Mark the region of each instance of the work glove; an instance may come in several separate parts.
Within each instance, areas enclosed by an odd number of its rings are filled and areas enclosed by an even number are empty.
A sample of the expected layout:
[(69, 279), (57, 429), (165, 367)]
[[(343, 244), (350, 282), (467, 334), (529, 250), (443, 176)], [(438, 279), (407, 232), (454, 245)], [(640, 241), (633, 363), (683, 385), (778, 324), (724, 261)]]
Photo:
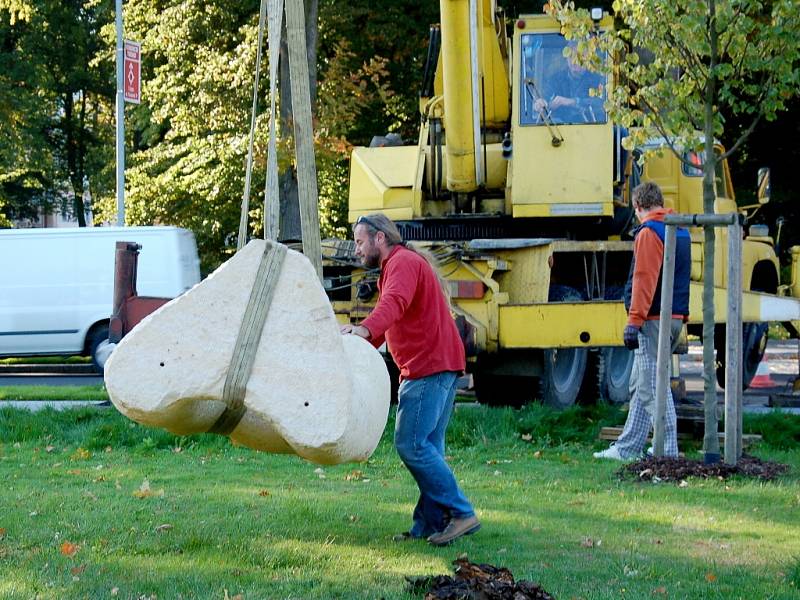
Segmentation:
[(639, 348), (638, 333), (639, 335), (640, 328), (636, 326), (631, 325), (627, 325), (624, 330), (623, 337), (624, 344), (627, 349), (632, 350)]

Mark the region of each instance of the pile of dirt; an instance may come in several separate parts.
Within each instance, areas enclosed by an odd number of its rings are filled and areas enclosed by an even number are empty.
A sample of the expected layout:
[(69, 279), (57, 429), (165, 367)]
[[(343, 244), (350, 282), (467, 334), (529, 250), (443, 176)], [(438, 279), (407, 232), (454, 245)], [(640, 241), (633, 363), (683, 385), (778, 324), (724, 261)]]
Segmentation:
[(689, 477), (726, 479), (732, 476), (736, 475), (767, 480), (772, 480), (790, 470), (788, 465), (764, 460), (744, 454), (735, 466), (720, 463), (708, 465), (703, 462), (684, 458), (656, 457), (649, 457), (623, 466), (617, 473), (618, 477), (623, 480), (680, 482)]
[(543, 590), (538, 584), (523, 580), (515, 582), (510, 570), (489, 565), (472, 563), (466, 558), (460, 558), (452, 562), (455, 566), (455, 577), (443, 576), (406, 578), (414, 592), (424, 592), (424, 600), (554, 600), (552, 596)]

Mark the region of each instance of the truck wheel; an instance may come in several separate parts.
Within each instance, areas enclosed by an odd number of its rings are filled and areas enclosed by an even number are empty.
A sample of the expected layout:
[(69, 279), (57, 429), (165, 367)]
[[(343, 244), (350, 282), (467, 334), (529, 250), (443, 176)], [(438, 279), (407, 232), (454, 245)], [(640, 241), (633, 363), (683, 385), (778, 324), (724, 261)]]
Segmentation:
[[(543, 404), (557, 408), (566, 408), (575, 404), (581, 389), (586, 369), (588, 354), (588, 348), (562, 348), (544, 350), (542, 375), (539, 380), (539, 394)], [(583, 300), (579, 291), (571, 287), (560, 285), (552, 285), (549, 291), (549, 302), (566, 302)]]
[(556, 408), (566, 408), (574, 405), (580, 391), (586, 369), (588, 348), (562, 348), (544, 350), (543, 374), (540, 379), (540, 396), (543, 404)]
[[(752, 322), (743, 324), (742, 331), (742, 378), (743, 390), (748, 388), (764, 355), (767, 343), (768, 323)], [(715, 327), (714, 343), (717, 354), (717, 362), (716, 375), (718, 384), (724, 389), (726, 373), (726, 342), (725, 325)]]
[(634, 353), (624, 347), (608, 347), (600, 349), (597, 373), (601, 398), (613, 404), (623, 404), (629, 400), (629, 382), (633, 364)]
[(93, 364), (100, 375), (103, 375), (105, 362), (110, 354), (107, 349), (109, 330), (107, 324), (96, 326), (90, 335), (89, 348), (89, 352)]

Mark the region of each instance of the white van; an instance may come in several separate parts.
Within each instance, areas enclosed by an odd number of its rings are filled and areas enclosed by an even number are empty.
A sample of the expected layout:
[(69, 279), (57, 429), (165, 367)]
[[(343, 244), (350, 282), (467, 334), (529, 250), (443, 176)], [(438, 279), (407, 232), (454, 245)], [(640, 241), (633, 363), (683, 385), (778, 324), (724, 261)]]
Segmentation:
[(95, 350), (108, 336), (108, 323), (112, 310), (114, 286), (115, 246), (117, 241), (136, 242), (142, 246), (138, 262), (137, 292), (141, 296), (176, 297), (200, 281), (199, 261), (194, 236), (190, 231), (175, 227), (106, 227), (0, 230), (0, 356), (53, 355), (91, 355), (96, 364)]

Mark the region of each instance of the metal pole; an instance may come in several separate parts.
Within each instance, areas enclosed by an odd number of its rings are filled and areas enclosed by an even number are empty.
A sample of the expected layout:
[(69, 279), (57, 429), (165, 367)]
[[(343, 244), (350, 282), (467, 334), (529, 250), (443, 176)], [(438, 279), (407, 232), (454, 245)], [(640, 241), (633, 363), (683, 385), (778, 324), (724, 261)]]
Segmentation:
[(122, 0), (116, 0), (116, 34), (117, 38), (116, 57), (116, 83), (117, 87), (116, 102), (116, 169), (117, 225), (124, 226), (125, 222), (124, 193), (125, 178), (124, 129), (123, 62), (123, 31)]
[(728, 303), (726, 327), (726, 370), (725, 393), (725, 431), (724, 460), (726, 464), (733, 465), (737, 463), (741, 450), (741, 412), (740, 403), (742, 391), (741, 348), (742, 344), (741, 307), (741, 289), (742, 285), (741, 268), (741, 231), (738, 224), (728, 225), (728, 262), (727, 295)]
[(654, 456), (659, 457), (664, 456), (665, 436), (666, 404), (669, 382), (671, 362), (670, 358), (671, 348), (672, 301), (673, 297), (676, 241), (677, 231), (675, 226), (667, 225), (664, 246), (662, 284), (661, 305), (659, 327), (656, 381), (656, 397), (653, 444)]

